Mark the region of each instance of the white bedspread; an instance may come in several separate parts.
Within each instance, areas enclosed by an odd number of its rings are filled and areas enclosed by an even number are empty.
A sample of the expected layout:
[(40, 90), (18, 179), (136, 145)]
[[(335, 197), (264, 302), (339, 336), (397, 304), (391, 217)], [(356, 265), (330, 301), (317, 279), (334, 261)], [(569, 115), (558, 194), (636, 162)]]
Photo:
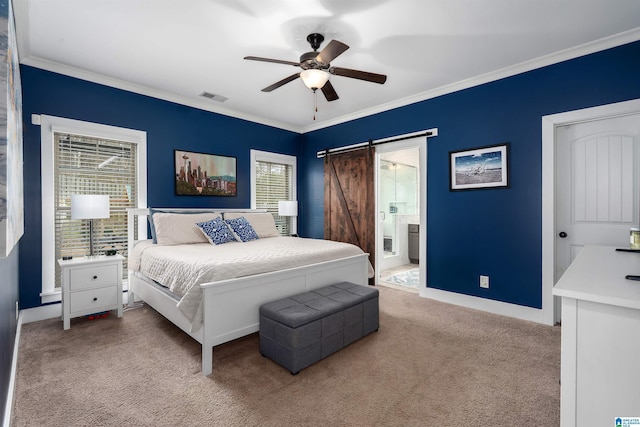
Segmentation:
[[(273, 237), (244, 242), (232, 242), (220, 245), (205, 243), (170, 246), (159, 246), (147, 240), (137, 244), (131, 252), (129, 260), (129, 269), (138, 271), (182, 296), (178, 304), (180, 311), (191, 321), (193, 330), (202, 322), (202, 290), (200, 284), (269, 272), (327, 261), (362, 254), (362, 250), (355, 245), (325, 240), (290, 237)], [(373, 277), (373, 268), (369, 264), (369, 277)]]

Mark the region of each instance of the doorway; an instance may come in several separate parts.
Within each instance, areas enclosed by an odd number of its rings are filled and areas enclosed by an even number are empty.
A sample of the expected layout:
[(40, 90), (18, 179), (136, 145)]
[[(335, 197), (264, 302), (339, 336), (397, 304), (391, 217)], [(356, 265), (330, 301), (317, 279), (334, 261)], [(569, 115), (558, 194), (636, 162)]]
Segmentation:
[(376, 147), (375, 187), (377, 220), (376, 225), (377, 264), (376, 275), (376, 284), (419, 294), (426, 288), (426, 137), (420, 137), (391, 143)]
[[(419, 242), (417, 234), (414, 230), (419, 230), (420, 223), (418, 207), (419, 186), (418, 177), (418, 147), (379, 154), (378, 172), (378, 203), (379, 227), (382, 231), (383, 247), (382, 255), (378, 264), (380, 271), (380, 284), (389, 285), (417, 293), (419, 288), (419, 248), (414, 244)], [(415, 234), (417, 238), (410, 238)]]
[[(638, 146), (638, 114), (640, 110), (640, 99), (543, 117), (543, 150), (542, 255), (542, 293), (543, 323), (552, 324), (560, 321), (559, 303), (552, 294), (553, 286), (562, 273), (584, 244), (628, 245), (628, 229), (631, 224), (637, 226), (639, 197)], [(584, 237), (584, 231), (601, 222), (609, 223), (618, 208), (621, 217), (614, 221), (613, 230), (603, 232), (604, 241), (598, 238)], [(601, 204), (605, 197), (596, 198), (590, 202), (589, 197), (599, 196), (598, 189), (607, 188), (607, 204)], [(628, 172), (625, 178), (620, 176), (620, 169), (631, 160), (633, 170)], [(589, 181), (594, 189), (585, 193), (582, 189)], [(610, 188), (623, 191), (608, 197)], [(617, 180), (621, 185), (611, 185), (610, 180)], [(628, 154), (616, 153), (621, 150), (632, 151)], [(567, 153), (565, 144), (573, 145)], [(607, 176), (607, 183), (602, 182), (602, 176)], [(629, 189), (623, 190), (624, 185), (632, 185)], [(570, 187), (561, 188), (565, 181)], [(617, 198), (620, 203), (609, 203)], [(569, 184), (574, 178), (578, 180), (573, 184)], [(604, 226), (611, 228), (611, 223)], [(573, 201), (567, 205), (566, 200)], [(607, 156), (607, 162), (602, 161)]]

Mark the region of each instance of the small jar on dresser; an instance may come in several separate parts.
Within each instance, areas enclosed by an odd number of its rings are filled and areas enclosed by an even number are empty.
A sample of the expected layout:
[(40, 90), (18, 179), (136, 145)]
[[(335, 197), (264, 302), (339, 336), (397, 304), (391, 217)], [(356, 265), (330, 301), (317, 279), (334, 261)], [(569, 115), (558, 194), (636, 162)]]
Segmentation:
[(65, 260), (59, 259), (58, 263), (61, 269), (62, 293), (62, 306), (63, 328), (66, 330), (70, 328), (70, 319), (76, 317), (113, 310), (117, 310), (117, 317), (122, 317), (123, 304), (122, 291), (122, 263), (124, 258), (121, 254), (110, 256), (100, 256), (76, 258)]

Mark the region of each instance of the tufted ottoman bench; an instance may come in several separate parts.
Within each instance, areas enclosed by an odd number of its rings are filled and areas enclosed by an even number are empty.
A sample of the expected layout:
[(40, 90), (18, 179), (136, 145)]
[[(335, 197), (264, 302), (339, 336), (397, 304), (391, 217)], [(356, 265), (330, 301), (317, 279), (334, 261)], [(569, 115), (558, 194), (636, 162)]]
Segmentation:
[(347, 282), (342, 282), (265, 304), (260, 307), (260, 327), (259, 338), (261, 354), (281, 365), (294, 374), (372, 332), (378, 330), (379, 320), (378, 290), (372, 287), (359, 285)]

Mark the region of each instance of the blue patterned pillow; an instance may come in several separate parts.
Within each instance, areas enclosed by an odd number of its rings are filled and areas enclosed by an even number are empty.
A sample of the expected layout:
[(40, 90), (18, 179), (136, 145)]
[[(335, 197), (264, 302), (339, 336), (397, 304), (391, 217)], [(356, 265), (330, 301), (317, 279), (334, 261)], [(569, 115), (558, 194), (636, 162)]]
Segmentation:
[(246, 242), (260, 238), (245, 217), (240, 217), (235, 219), (225, 220), (225, 221), (231, 228), (233, 231), (242, 242)]
[(212, 220), (196, 224), (206, 236), (210, 243), (218, 245), (236, 240), (235, 236), (220, 216)]

